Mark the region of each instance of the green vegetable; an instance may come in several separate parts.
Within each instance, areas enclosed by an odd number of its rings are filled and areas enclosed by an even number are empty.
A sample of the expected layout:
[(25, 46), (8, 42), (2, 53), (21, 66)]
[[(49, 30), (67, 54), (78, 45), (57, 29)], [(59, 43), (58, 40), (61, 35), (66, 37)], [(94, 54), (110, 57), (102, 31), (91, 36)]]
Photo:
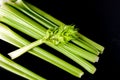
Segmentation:
[[(83, 71), (82, 71), (78, 68), (75, 67), (59, 58), (55, 56), (50, 53), (39, 47), (36, 47), (34, 48), (27, 52), (29, 52), (29, 53), (42, 59), (60, 68), (77, 77), (80, 77), (84, 74)], [(23, 50), (24, 47), (22, 47), (28, 45), (29, 47), (30, 42), (27, 40), (21, 37), (21, 36), (14, 32), (5, 25), (1, 23), (0, 24), (0, 39), (1, 39), (11, 44), (15, 45), (15, 46), (20, 48), (20, 54), (22, 52), (21, 49), (22, 49), (24, 53), (25, 50)], [(19, 48), (17, 52), (19, 53)]]
[[(57, 19), (48, 14), (36, 7), (30, 4), (23, 0), (15, 0), (12, 2), (13, 1), (7, 3), (19, 10), (23, 12), (27, 15), (31, 17), (35, 20), (42, 24), (43, 25), (48, 28), (53, 28), (54, 26), (54, 28), (58, 27), (62, 25), (66, 25), (64, 23)], [(86, 45), (88, 46), (88, 45), (93, 47), (91, 48), (95, 50), (96, 49), (100, 51), (102, 53), (104, 51), (104, 47), (93, 41), (83, 35), (79, 33), (78, 34), (80, 38), (81, 39), (83, 39), (79, 42), (84, 41), (90, 43)], [(73, 42), (75, 41), (73, 40), (72, 40)], [(86, 48), (85, 46), (84, 48)]]
[[(1, 5), (0, 12), (1, 10), (0, 15), (2, 16), (9, 19), (10, 20), (12, 21), (10, 22), (11, 21), (7, 22), (3, 19), (1, 17), (1, 21), (6, 23), (17, 29), (34, 38), (39, 39), (45, 36), (46, 33), (44, 32), (48, 31), (43, 27), (31, 19), (20, 12), (16, 10), (12, 7), (6, 4), (5, 3), (2, 7)], [(84, 50), (83, 50), (81, 51), (80, 51), (79, 55), (84, 58), (91, 61), (91, 62), (95, 62), (97, 57), (99, 57), (95, 55), (88, 52)], [(48, 45), (52, 47), (53, 46), (58, 47), (53, 44), (52, 45)], [(15, 26), (14, 24), (15, 24), (19, 25), (19, 26)], [(20, 27), (21, 24), (22, 27), (23, 25), (24, 27), (25, 28)], [(71, 48), (71, 51), (75, 50)], [(65, 46), (63, 45), (61, 46), (59, 47), (61, 47)], [(59, 50), (60, 52), (61, 48), (59, 48)], [(87, 52), (83, 54), (82, 55), (83, 52)], [(90, 56), (92, 57), (90, 57), (88, 58), (88, 56)], [(70, 47), (72, 46), (67, 45)], [(30, 32), (31, 30), (32, 32), (33, 33)], [(85, 55), (89, 55), (87, 56)], [(26, 31), (27, 30), (29, 31)], [(37, 33), (39, 34), (36, 34)], [(35, 37), (36, 36), (38, 37)]]
[(0, 67), (4, 68), (5, 69), (18, 75), (30, 80), (45, 80), (47, 79), (43, 78), (36, 74), (24, 67), (20, 65), (9, 59), (1, 54), (0, 55)]
[(18, 57), (28, 51), (34, 47), (39, 45), (43, 43), (45, 41), (42, 39), (39, 40), (34, 42), (29, 45), (26, 45), (26, 46), (12, 52), (8, 54), (12, 59), (14, 59)]
[[(24, 53), (28, 51), (29, 52), (34, 55), (47, 61), (55, 65), (68, 72), (77, 77), (81, 77), (83, 74), (83, 72), (75, 67), (69, 64), (58, 58), (46, 51), (41, 48), (35, 47), (42, 44), (43, 43), (58, 51), (68, 57), (81, 66), (90, 73), (93, 74), (94, 74), (96, 70), (95, 66), (90, 63), (90, 62), (95, 63), (93, 62), (98, 62), (100, 53), (103, 53), (104, 49), (104, 47), (86, 37), (80, 33), (76, 29), (74, 25), (67, 25), (55, 18), (41, 10), (34, 6), (30, 4), (25, 1), (21, 0), (6, 0), (8, 1), (3, 1), (3, 2), (0, 7), (0, 21), (28, 35), (33, 38), (37, 39), (37, 40), (31, 43), (17, 34), (11, 30), (9, 28), (9, 31), (12, 36), (10, 36), (3, 32), (0, 33), (1, 35), (5, 34), (3, 38), (3, 36), (0, 38), (18, 47), (20, 47), (21, 48), (8, 54), (9, 55), (10, 55), (12, 59), (14, 59), (18, 57)], [(72, 71), (72, 66), (75, 69), (73, 70)], [(31, 50), (33, 50), (33, 52), (31, 53)], [(67, 66), (70, 65), (69, 67)]]
[[(88, 52), (84, 50), (80, 51), (82, 50), (78, 50), (81, 52), (77, 53), (72, 51), (76, 51), (79, 49), (73, 48), (75, 49), (71, 48), (69, 51), (68, 49), (66, 53), (66, 51), (62, 51), (64, 50), (63, 46), (59, 45), (57, 46), (50, 42), (46, 42), (46, 44), (52, 47), (60, 52), (61, 52), (65, 55), (70, 58), (84, 68), (87, 68), (83, 66), (85, 63), (79, 63), (82, 61), (80, 59), (82, 58), (79, 58), (80, 56), (85, 58), (86, 59), (92, 61), (90, 62), (94, 62), (98, 61), (98, 56), (95, 55)], [(18, 18), (20, 17), (24, 15), (19, 16), (20, 14), (21, 13), (14, 10), (16, 14), (12, 15), (11, 13), (10, 15), (10, 11), (9, 13), (10, 16), (11, 14), (11, 18), (7, 19), (7, 17), (6, 19), (4, 15), (1, 19), (1, 21), (2, 21), (10, 25), (11, 26), (16, 28), (20, 30), (21, 28), (21, 31), (25, 31), (22, 29), (25, 29), (25, 26), (23, 25), (24, 23), (25, 20), (26, 22), (32, 24), (31, 23), (33, 22), (29, 22), (26, 21), (30, 21), (32, 19), (28, 20), (27, 19), (30, 19), (26, 17), (26, 19), (23, 19), (23, 16), (21, 21), (21, 19)], [(29, 32), (30, 36), (33, 35), (34, 36), (35, 35), (36, 36), (35, 34), (40, 32), (36, 31), (38, 32), (35, 31), (34, 29), (38, 26), (31, 27), (33, 26), (29, 25), (26, 29), (27, 30), (29, 31), (25, 32), (25, 33)], [(95, 71), (96, 70), (94, 66), (88, 66), (86, 67), (89, 68), (85, 70), (87, 70), (91, 73), (93, 74)], [(31, 33), (29, 30), (29, 28), (34, 28), (31, 30), (36, 32), (31, 32), (33, 33)], [(73, 57), (73, 53), (76, 54), (80, 55), (81, 56), (74, 55)], [(5, 9), (2, 11), (3, 8), (1, 8), (1, 11), (4, 12), (5, 11)], [(12, 16), (14, 16), (14, 17), (15, 20), (11, 20), (13, 19)], [(18, 13), (18, 17), (15, 16), (14, 15), (17, 15)], [(36, 35), (38, 36), (36, 37), (40, 37), (40, 35)], [(19, 21), (20, 22), (16, 22), (16, 20)], [(68, 45), (69, 47), (72, 45)], [(80, 49), (82, 48), (77, 47)], [(11, 6), (12, 10), (13, 10), (13, 9)], [(24, 26), (24, 28), (21, 27)], [(91, 63), (87, 64), (89, 65)], [(9, 9), (6, 10), (6, 11), (8, 10)], [(7, 14), (5, 14), (7, 15), (9, 14)], [(25, 25), (27, 25), (26, 23)], [(35, 29), (37, 30), (39, 29)], [(67, 49), (66, 47), (65, 49)], [(7, 13), (9, 12), (6, 12)], [(18, 25), (20, 26), (17, 26)], [(91, 69), (93, 70), (90, 70)]]

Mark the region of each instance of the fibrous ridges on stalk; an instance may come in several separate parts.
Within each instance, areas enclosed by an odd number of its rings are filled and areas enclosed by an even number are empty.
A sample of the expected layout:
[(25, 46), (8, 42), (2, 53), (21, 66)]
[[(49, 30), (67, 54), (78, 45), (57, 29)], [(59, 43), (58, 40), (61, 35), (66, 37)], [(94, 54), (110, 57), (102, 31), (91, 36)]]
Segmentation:
[[(38, 46), (39, 44), (39, 46), (44, 43), (45, 44), (58, 51), (64, 55), (71, 59), (82, 67), (89, 72), (89, 73), (94, 74), (96, 70), (96, 67), (91, 63), (98, 62), (99, 58), (99, 54), (103, 53), (104, 49), (104, 47), (88, 38), (80, 33), (78, 31), (75, 27), (74, 25), (67, 25), (55, 18), (43, 11), (33, 5), (22, 0), (1, 0), (4, 2), (1, 4), (0, 11), (0, 21), (3, 23), (0, 23), (0, 39), (1, 39), (16, 46), (17, 47), (21, 48), (8, 54), (13, 59), (17, 58), (18, 57), (26, 52), (28, 52), (60, 68), (73, 75), (77, 77), (81, 77), (84, 73), (81, 69), (78, 68), (71, 64), (70, 64), (45, 50)], [(12, 27), (26, 34), (35, 39), (37, 40), (33, 42), (30, 42), (10, 29), (10, 27)], [(9, 25), (9, 27), (5, 25), (5, 24)]]

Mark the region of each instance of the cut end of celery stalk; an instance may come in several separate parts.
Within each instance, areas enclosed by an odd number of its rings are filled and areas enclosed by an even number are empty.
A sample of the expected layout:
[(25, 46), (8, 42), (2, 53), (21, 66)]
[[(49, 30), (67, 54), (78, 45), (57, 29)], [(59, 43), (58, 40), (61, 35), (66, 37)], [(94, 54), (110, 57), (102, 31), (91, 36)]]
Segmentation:
[(95, 73), (97, 69), (95, 68), (91, 74), (95, 74)]
[(95, 62), (98, 62), (99, 61), (99, 57), (97, 57)]
[(79, 78), (81, 78), (84, 74), (84, 72), (83, 72), (79, 74)]
[(104, 47), (90, 39), (80, 33), (78, 33), (79, 37), (85, 41), (93, 46), (100, 51), (101, 55), (103, 53), (104, 49)]
[(100, 52), (102, 55), (105, 49), (105, 47), (102, 47)]
[(17, 53), (12, 53), (12, 52), (8, 54), (12, 60), (18, 57)]
[(31, 49), (43, 43), (44, 42), (43, 39), (42, 39), (35, 41), (31, 43), (30, 44), (23, 47), (12, 52), (8, 53), (8, 55), (12, 58), (10, 59), (14, 59), (22, 55)]

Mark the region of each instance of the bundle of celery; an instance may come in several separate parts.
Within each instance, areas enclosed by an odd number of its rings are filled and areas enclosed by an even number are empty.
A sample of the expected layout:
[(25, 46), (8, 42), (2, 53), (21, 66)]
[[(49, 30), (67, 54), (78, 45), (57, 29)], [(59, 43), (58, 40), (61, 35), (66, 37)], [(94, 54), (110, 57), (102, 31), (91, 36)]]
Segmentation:
[[(96, 70), (95, 66), (90, 63), (92, 63), (97, 62), (99, 59), (99, 54), (103, 53), (104, 49), (104, 47), (91, 40), (78, 32), (74, 25), (66, 25), (62, 22), (48, 14), (34, 6), (22, 0), (2, 0), (2, 2), (0, 8), (0, 20), (3, 24), (0, 25), (0, 39), (1, 39), (14, 45), (18, 47), (20, 47), (21, 48), (8, 54), (12, 59), (14, 59), (18, 57), (23, 54), (23, 53), (28, 52), (38, 57), (43, 59), (48, 62), (60, 68), (77, 77), (81, 77), (84, 73), (83, 71), (76, 67), (66, 62), (52, 54), (45, 50), (40, 47), (36, 47), (39, 45), (43, 44), (43, 43), (58, 51), (74, 61), (75, 62), (81, 66), (90, 73), (93, 74), (94, 74)], [(5, 24), (6, 24), (26, 34), (35, 39), (36, 39), (36, 41), (31, 43), (30, 42), (11, 30), (11, 29), (4, 25)]]

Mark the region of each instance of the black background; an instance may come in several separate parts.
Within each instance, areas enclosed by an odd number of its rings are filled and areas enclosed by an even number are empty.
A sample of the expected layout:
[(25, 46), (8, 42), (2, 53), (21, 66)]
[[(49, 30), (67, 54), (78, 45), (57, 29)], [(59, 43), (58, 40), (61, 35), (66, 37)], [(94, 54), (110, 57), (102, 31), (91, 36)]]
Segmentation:
[[(120, 1), (118, 0), (67, 0), (69, 1), (63, 0), (26, 0), (29, 2), (50, 14), (63, 22), (67, 24), (75, 24), (77, 28), (78, 27), (80, 32), (86, 36), (97, 42), (105, 47), (105, 50), (103, 54), (99, 56), (101, 57), (100, 58), (99, 62), (94, 64), (96, 66), (97, 70), (95, 74), (93, 75), (92, 75), (85, 71), (85, 75), (80, 79), (75, 77), (56, 67), (38, 58), (27, 53), (15, 60), (14, 61), (26, 67), (49, 80), (103, 80), (107, 79), (118, 80), (120, 79), (119, 75), (120, 75), (120, 29), (119, 30), (120, 24)], [(0, 68), (0, 80), (25, 80), (25, 79), (12, 73)], [(7, 56), (7, 53), (16, 49), (18, 49), (17, 48), (3, 41), (0, 41), (0, 52), (5, 55)], [(79, 66), (70, 60), (63, 56), (59, 55), (61, 57), (71, 63), (77, 66)]]

